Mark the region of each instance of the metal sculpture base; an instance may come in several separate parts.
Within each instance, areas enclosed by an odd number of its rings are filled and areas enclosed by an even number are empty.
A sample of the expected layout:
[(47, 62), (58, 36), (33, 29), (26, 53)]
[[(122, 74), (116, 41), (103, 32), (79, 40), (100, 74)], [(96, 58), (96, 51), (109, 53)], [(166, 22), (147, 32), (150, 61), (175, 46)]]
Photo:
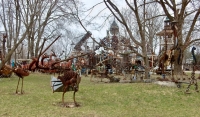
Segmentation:
[(63, 107), (72, 108), (76, 107), (80, 107), (80, 104), (76, 103), (75, 105), (73, 102), (67, 102), (63, 104)]
[(82, 106), (79, 104), (74, 104), (74, 102), (65, 102), (64, 104), (61, 102), (56, 102), (58, 103), (53, 103), (54, 106), (64, 107), (69, 108), (73, 108)]

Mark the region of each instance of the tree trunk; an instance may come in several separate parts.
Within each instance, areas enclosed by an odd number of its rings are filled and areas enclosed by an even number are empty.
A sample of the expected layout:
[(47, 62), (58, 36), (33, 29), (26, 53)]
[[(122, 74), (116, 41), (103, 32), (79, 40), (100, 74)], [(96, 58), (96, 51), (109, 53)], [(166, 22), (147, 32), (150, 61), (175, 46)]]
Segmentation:
[(143, 55), (143, 59), (145, 64), (145, 75), (144, 79), (149, 79), (150, 78), (149, 75), (149, 62), (147, 54), (147, 49), (145, 45), (147, 44), (145, 43), (143, 43), (143, 47), (142, 52), (144, 56)]
[(34, 53), (34, 39), (30, 38), (30, 57), (34, 57), (35, 56)]
[(149, 63), (147, 55), (145, 58), (144, 56), (145, 66), (145, 79), (150, 79), (149, 74)]
[(183, 51), (184, 50), (180, 48), (179, 50), (179, 46), (178, 49), (177, 48), (174, 52), (174, 60), (175, 58), (174, 65), (174, 75), (181, 75), (183, 73), (182, 66), (183, 56), (182, 58)]
[(36, 43), (35, 46), (35, 55), (36, 57), (39, 56), (40, 47), (39, 46), (40, 43), (38, 42), (41, 42), (41, 38), (38, 38)]

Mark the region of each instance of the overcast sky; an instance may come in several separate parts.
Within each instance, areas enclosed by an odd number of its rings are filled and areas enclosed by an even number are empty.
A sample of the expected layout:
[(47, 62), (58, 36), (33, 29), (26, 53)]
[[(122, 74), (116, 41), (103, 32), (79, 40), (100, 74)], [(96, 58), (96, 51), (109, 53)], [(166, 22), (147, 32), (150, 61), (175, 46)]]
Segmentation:
[[(104, 9), (105, 7), (106, 9), (106, 7), (105, 3), (102, 1), (104, 0), (82, 0), (80, 1), (84, 3), (86, 8), (88, 9), (101, 2), (103, 2), (103, 3), (100, 4), (96, 6), (95, 7), (90, 14), (90, 16), (94, 16), (98, 14), (99, 12), (100, 11)], [(106, 30), (108, 30), (110, 26), (110, 24), (108, 23), (111, 23), (114, 18), (110, 18), (109, 20), (110, 22), (107, 22), (107, 23), (100, 31), (96, 31), (91, 29), (91, 31), (93, 35), (93, 37), (100, 38), (102, 38), (106, 36)], [(119, 0), (115, 0), (115, 2), (119, 8), (120, 10), (120, 6), (123, 6), (125, 4), (124, 1)], [(107, 14), (109, 15), (110, 13), (111, 12), (107, 9), (99, 15), (104, 16)], [(97, 23), (101, 24), (105, 21), (104, 20), (99, 18), (94, 21), (95, 22), (99, 22)]]

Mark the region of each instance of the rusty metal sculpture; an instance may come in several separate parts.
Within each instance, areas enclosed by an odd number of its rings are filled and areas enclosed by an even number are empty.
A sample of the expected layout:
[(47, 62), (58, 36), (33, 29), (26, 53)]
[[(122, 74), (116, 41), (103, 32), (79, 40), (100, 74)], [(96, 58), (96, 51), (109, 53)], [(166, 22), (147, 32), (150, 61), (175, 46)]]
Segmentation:
[(0, 63), (2, 67), (1, 66), (0, 73), (0, 77), (10, 77), (12, 74), (12, 68), (10, 66), (2, 64), (3, 62), (4, 64), (4, 58), (6, 53), (5, 52), (5, 44), (7, 36), (7, 34), (3, 34), (3, 45), (2, 43), (3, 46), (1, 51), (0, 49)]
[[(63, 92), (62, 97), (62, 102), (64, 106), (68, 106), (70, 105), (66, 105), (64, 102), (64, 94), (68, 91), (74, 91), (73, 95), (74, 105), (75, 106), (79, 106), (79, 105), (75, 100), (75, 94), (79, 89), (79, 84), (81, 80), (81, 78), (78, 73), (77, 73), (73, 71), (69, 70), (70, 71), (65, 71), (64, 75), (60, 76), (59, 76), (56, 78), (52, 78), (51, 83), (51, 87), (52, 85), (53, 92)], [(56, 87), (59, 86), (61, 87)]]
[(7, 65), (5, 65), (1, 68), (0, 73), (0, 77), (10, 77), (11, 76), (13, 72), (11, 67)]
[(18, 94), (18, 88), (20, 80), (21, 79), (22, 79), (21, 92), (19, 93), (23, 94), (24, 93), (23, 88), (23, 81), (24, 77), (29, 75), (29, 72), (25, 70), (24, 69), (19, 67), (13, 68), (9, 67), (11, 66), (5, 65), (4, 65), (0, 71), (0, 75), (4, 76), (3, 77), (7, 76), (8, 78), (12, 73), (16, 73), (14, 74), (19, 77), (17, 86), (16, 90), (16, 94)]
[[(63, 92), (62, 97), (62, 102), (64, 105), (64, 94), (68, 91), (74, 91), (74, 105), (77, 106), (79, 106), (78, 105), (75, 100), (75, 94), (78, 90), (80, 81), (81, 81), (81, 78), (78, 73), (71, 71), (70, 72), (70, 68), (66, 68), (68, 69), (65, 69), (64, 75), (61, 75), (56, 78), (54, 76), (51, 80), (51, 86), (53, 90), (53, 92)], [(51, 57), (46, 54), (44, 54), (47, 49), (61, 36), (58, 36), (43, 52), (41, 51), (38, 57), (32, 58), (32, 61), (29, 66), (29, 70), (37, 69), (42, 70), (55, 70), (60, 69), (55, 65), (62, 62), (72, 60), (70, 59), (76, 58), (82, 56), (88, 55), (88, 53), (79, 55), (79, 56), (72, 57), (64, 60), (59, 60), (51, 62), (48, 66), (44, 66), (44, 62), (42, 61), (46, 58), (47, 58)], [(19, 77), (23, 79), (23, 76), (18, 75)], [(54, 51), (52, 55), (55, 55)], [(16, 71), (19, 70), (21, 69), (16, 69)], [(39, 58), (42, 56), (42, 59)], [(38, 60), (42, 60), (41, 62)], [(43, 64), (40, 64), (41, 63)], [(60, 89), (62, 90), (59, 90)], [(16, 91), (17, 93), (17, 90)]]
[[(52, 76), (51, 82), (51, 86), (53, 90), (53, 92), (63, 92), (62, 97), (62, 102), (64, 106), (69, 106), (69, 105), (64, 104), (64, 94), (68, 91), (74, 91), (74, 97), (73, 95), (74, 102), (74, 106), (80, 106), (76, 103), (75, 98), (75, 94), (78, 90), (79, 88), (79, 84), (81, 80), (81, 78), (79, 74), (73, 71), (71, 71), (71, 65), (69, 65), (69, 67), (64, 69), (64, 73), (63, 75), (59, 75), (57, 78), (53, 77)], [(31, 69), (34, 64), (36, 67), (36, 69), (51, 70), (57, 70), (60, 68), (55, 64), (59, 64), (63, 62), (70, 61), (75, 58), (82, 57), (80, 56), (85, 56), (92, 53), (85, 53), (80, 55), (71, 57), (63, 60), (58, 60), (51, 63), (47, 66), (40, 65), (39, 62), (40, 59), (38, 58), (34, 58), (29, 69)], [(47, 57), (45, 53), (43, 57), (42, 61), (43, 60)], [(45, 52), (41, 52), (40, 56), (41, 54)]]
[[(57, 39), (61, 36), (59, 35), (49, 46), (48, 45), (46, 49), (42, 51), (43, 48), (42, 48), (38, 57), (34, 57), (33, 56), (32, 61), (29, 66), (29, 68), (30, 72), (33, 68), (31, 67), (35, 66), (34, 69), (34, 70), (37, 69), (48, 69), (46, 70), (51, 69), (49, 66), (44, 66), (39, 64), (40, 56), (41, 58), (42, 54), (44, 58), (42, 58), (43, 60), (41, 61), (43, 61), (45, 57), (44, 56), (46, 54), (44, 54), (49, 47), (57, 40), (59, 40)], [(44, 42), (46, 41), (44, 41), (42, 45), (44, 45)], [(53, 53), (55, 54), (54, 51)]]
[[(40, 69), (40, 72), (45, 73), (51, 73), (49, 74), (55, 73), (53, 74), (58, 73), (60, 74), (61, 70), (60, 71), (58, 67), (58, 70), (51, 70), (51, 68), (50, 68), (52, 63), (53, 63), (58, 60), (57, 59), (57, 58), (52, 59), (54, 58), (52, 57), (57, 57), (54, 51), (52, 50), (51, 49), (52, 53), (49, 55), (46, 53), (42, 55), (41, 62), (40, 62), (42, 67), (46, 68), (44, 69)], [(45, 59), (47, 59), (47, 62), (44, 62)], [(57, 64), (56, 66), (58, 66)], [(49, 69), (47, 69), (48, 67)]]
[(197, 50), (195, 49), (197, 48), (193, 47), (191, 52), (193, 57), (193, 67), (191, 75), (191, 78), (188, 86), (185, 92), (187, 93), (191, 93), (189, 91), (191, 85), (195, 85), (195, 88), (196, 92), (199, 92), (198, 88), (197, 79), (195, 77), (195, 71), (196, 67), (195, 69), (196, 65), (197, 62), (196, 59), (194, 52), (194, 50)]
[[(65, 69), (64, 75), (61, 75), (56, 78), (54, 77), (51, 78), (51, 86), (53, 90), (53, 92), (63, 92), (62, 97), (62, 101), (63, 105), (67, 107), (72, 107), (70, 106), (76, 107), (80, 105), (75, 101), (75, 94), (79, 89), (79, 84), (81, 80), (80, 74), (77, 72), (72, 71), (70, 67), (72, 66), (69, 66), (69, 68)], [(74, 91), (73, 97), (74, 101), (74, 105), (65, 104), (64, 101), (64, 94), (69, 91)], [(89, 54), (91, 53), (87, 53), (83, 54), (80, 54), (82, 55), (72, 57), (64, 60), (57, 61), (52, 64), (51, 63), (51, 67), (52, 69), (56, 69), (56, 67), (54, 65), (61, 62), (65, 61), (69, 61), (75, 58), (81, 57)]]
[(18, 88), (20, 80), (21, 78), (22, 80), (21, 93), (22, 95), (24, 93), (23, 88), (23, 83), (24, 77), (29, 75), (29, 72), (22, 69), (23, 68), (18, 67), (14, 69), (13, 68), (13, 72), (19, 77), (17, 86), (16, 90), (16, 94), (18, 94)]
[(92, 35), (92, 33), (88, 31), (82, 38), (75, 46), (74, 49), (78, 51), (82, 51), (81, 47), (84, 42)]
[[(160, 55), (158, 57), (159, 63), (158, 67), (160, 68), (155, 72), (158, 74), (163, 74), (164, 77), (166, 73), (167, 74), (171, 74), (173, 78), (174, 76), (174, 74), (173, 65), (175, 61), (174, 55), (174, 51), (179, 51), (179, 53), (180, 53), (178, 58), (177, 61), (179, 65), (181, 61), (182, 60), (180, 60), (182, 56), (180, 56), (181, 55), (181, 48), (178, 47), (178, 32), (177, 23), (176, 21), (172, 21), (172, 23), (167, 17), (165, 21), (165, 23), (164, 30), (156, 34), (163, 37), (164, 41), (164, 45), (161, 51), (161, 47), (160, 49)], [(170, 69), (165, 69), (170, 65)], [(163, 45), (162, 43), (161, 45)]]

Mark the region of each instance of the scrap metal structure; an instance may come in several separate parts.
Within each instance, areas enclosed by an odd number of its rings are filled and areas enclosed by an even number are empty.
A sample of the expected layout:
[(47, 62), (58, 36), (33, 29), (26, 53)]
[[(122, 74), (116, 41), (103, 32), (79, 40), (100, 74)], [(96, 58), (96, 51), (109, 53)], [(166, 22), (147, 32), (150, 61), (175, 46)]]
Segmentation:
[(196, 78), (195, 77), (196, 66), (197, 62), (196, 57), (194, 51), (197, 49), (194, 47), (192, 47), (191, 54), (192, 52), (193, 62), (193, 67), (191, 75), (191, 78), (188, 86), (185, 92), (187, 93), (191, 93), (189, 92), (190, 88), (191, 85), (195, 85), (195, 88), (196, 92), (199, 92), (198, 87), (198, 83)]
[[(94, 69), (99, 72), (101, 78), (111, 78), (110, 76), (112, 73), (112, 77), (116, 75), (123, 74), (129, 74), (134, 72), (130, 72), (134, 69), (133, 67), (135, 63), (134, 59), (136, 58), (136, 54), (135, 54), (131, 51), (136, 48), (131, 45), (131, 43), (130, 39), (127, 39), (119, 34), (119, 28), (117, 24), (114, 20), (110, 27), (110, 28), (107, 32), (107, 36), (102, 39), (101, 39), (99, 43), (95, 43), (95, 45), (93, 41), (93, 48), (89, 49), (87, 45), (84, 45), (87, 43), (87, 39), (92, 36), (91, 32), (87, 32), (80, 41), (76, 44), (74, 48), (73, 55), (75, 55), (87, 53), (95, 53), (93, 54), (88, 54), (88, 56), (85, 56), (81, 58), (76, 59), (78, 60), (81, 59), (85, 61), (85, 64), (80, 67), (95, 71)], [(83, 47), (85, 47), (85, 52), (83, 48)]]
[(175, 41), (176, 35), (173, 34), (172, 25), (171, 21), (167, 18), (166, 18), (164, 22), (164, 29), (160, 32), (157, 33), (157, 36), (160, 36), (160, 51), (158, 57), (158, 69), (156, 71), (157, 74), (163, 74), (164, 77), (166, 74), (171, 75), (171, 71), (173, 71), (173, 67), (172, 58), (174, 52), (173, 52)]

